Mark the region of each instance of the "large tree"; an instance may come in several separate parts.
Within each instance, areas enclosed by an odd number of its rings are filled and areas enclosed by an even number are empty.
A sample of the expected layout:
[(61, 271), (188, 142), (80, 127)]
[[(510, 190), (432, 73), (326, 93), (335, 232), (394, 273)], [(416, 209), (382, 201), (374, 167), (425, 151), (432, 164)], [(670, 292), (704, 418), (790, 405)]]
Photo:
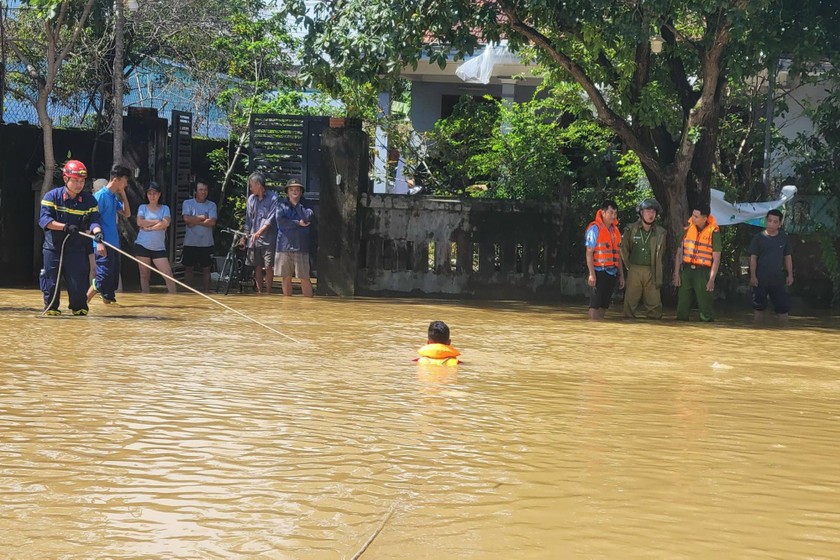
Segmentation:
[(767, 71), (768, 64), (782, 54), (794, 59), (794, 68), (821, 55), (838, 14), (834, 3), (826, 1), (748, 0), (624, 0), (423, 0), (416, 2), (394, 2), (390, 0), (286, 0), (289, 11), (298, 15), (306, 29), (304, 71), (317, 83), (328, 83), (339, 73), (360, 81), (387, 82), (424, 57), (441, 66), (474, 52), (480, 44), (507, 38), (511, 47), (553, 72), (577, 83), (587, 95), (601, 124), (611, 130), (627, 149), (636, 153), (657, 197), (664, 202), (672, 242), (682, 227), (692, 205), (707, 200), (716, 160), (720, 125), (729, 89)]

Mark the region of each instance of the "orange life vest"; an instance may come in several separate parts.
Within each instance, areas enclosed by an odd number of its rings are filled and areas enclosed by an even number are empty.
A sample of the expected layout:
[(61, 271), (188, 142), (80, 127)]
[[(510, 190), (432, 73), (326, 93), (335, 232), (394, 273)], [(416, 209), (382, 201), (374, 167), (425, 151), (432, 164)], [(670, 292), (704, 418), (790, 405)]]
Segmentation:
[(607, 268), (619, 266), (619, 249), (621, 238), (621, 234), (618, 228), (618, 222), (617, 218), (610, 227), (606, 226), (603, 220), (603, 212), (600, 208), (597, 213), (594, 221), (589, 224), (587, 231), (594, 225), (598, 225), (598, 236), (594, 252), (594, 266)]
[(414, 360), (421, 364), (437, 365), (456, 366), (461, 362), (456, 358), (462, 353), (452, 346), (438, 343), (432, 343), (421, 347), (418, 351), (421, 357)]
[(689, 224), (686, 231), (682, 246), (683, 250), (683, 263), (693, 265), (707, 267), (711, 267), (713, 263), (713, 245), (712, 241), (714, 232), (718, 232), (719, 228), (714, 217), (709, 214), (707, 224), (700, 232), (689, 218)]

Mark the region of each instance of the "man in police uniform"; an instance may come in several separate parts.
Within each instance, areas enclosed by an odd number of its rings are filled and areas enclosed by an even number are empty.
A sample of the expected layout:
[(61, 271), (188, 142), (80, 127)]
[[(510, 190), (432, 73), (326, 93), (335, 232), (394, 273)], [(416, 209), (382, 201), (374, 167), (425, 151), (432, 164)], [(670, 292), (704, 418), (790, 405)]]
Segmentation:
[(69, 160), (63, 168), (64, 186), (50, 190), (44, 196), (41, 202), (39, 225), (45, 232), (43, 247), (43, 268), (40, 274), (40, 286), (43, 293), (46, 315), (60, 315), (59, 280), (66, 282), (69, 299), (69, 308), (73, 315), (88, 315), (88, 307), (86, 294), (89, 284), (90, 266), (87, 251), (90, 241), (78, 234), (82, 231), (91, 231), (97, 240), (97, 255), (105, 256), (105, 247), (100, 224), (101, 220), (96, 201), (92, 194), (83, 191), (87, 174), (85, 165), (77, 160)]
[(656, 199), (647, 199), (640, 202), (637, 207), (639, 220), (628, 226), (623, 233), (621, 243), (621, 253), (622, 261), (628, 271), (625, 288), (624, 307), (624, 316), (631, 318), (638, 318), (637, 309), (642, 302), (646, 318), (659, 319), (662, 315), (662, 307), (660, 290), (663, 282), (663, 258), (666, 234), (665, 229), (654, 222), (663, 209)]
[(688, 321), (692, 302), (692, 293), (696, 296), (700, 314), (700, 320), (704, 322), (714, 321), (714, 309), (713, 305), (715, 280), (720, 264), (722, 242), (718, 225), (712, 215), (708, 204), (701, 204), (694, 207), (687, 226), (678, 246), (675, 262), (673, 285), (678, 288), (677, 320)]

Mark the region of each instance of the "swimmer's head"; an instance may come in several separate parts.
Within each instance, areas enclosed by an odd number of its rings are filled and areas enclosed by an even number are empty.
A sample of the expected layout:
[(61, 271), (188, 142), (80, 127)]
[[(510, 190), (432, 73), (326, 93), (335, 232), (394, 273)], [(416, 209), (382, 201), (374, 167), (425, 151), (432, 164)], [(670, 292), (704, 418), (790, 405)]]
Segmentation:
[(449, 345), (451, 343), (449, 327), (442, 321), (432, 321), (428, 328), (428, 343), (436, 343)]

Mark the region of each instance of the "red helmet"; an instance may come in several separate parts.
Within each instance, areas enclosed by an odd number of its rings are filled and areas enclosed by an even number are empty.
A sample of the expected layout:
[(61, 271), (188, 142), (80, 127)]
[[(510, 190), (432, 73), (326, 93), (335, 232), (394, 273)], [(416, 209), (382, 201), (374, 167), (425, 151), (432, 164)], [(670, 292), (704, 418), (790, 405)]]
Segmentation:
[(87, 170), (85, 166), (81, 161), (75, 160), (70, 160), (65, 163), (63, 170), (63, 176), (79, 177), (86, 178), (87, 176)]

